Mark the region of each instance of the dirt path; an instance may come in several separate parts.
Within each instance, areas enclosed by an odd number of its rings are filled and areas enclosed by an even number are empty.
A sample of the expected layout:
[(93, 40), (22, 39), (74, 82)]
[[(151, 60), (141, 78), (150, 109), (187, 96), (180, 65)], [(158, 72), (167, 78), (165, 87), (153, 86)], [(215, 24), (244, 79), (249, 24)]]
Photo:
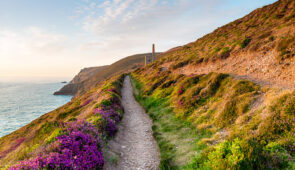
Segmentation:
[(124, 79), (124, 85), (122, 91), (122, 103), (125, 111), (124, 116), (118, 127), (118, 132), (113, 140), (110, 141), (107, 148), (105, 170), (154, 170), (158, 169), (160, 157), (158, 150), (158, 146), (156, 142), (153, 137), (151, 128), (152, 122), (144, 110), (134, 98), (133, 94), (133, 90), (131, 85), (129, 76)]

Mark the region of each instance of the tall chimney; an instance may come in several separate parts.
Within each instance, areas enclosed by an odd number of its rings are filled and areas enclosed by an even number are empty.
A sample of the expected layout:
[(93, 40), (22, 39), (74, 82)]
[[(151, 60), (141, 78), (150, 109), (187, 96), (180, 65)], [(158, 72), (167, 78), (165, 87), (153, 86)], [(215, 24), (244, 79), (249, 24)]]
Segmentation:
[(153, 44), (152, 47), (152, 63), (155, 59), (155, 44)]

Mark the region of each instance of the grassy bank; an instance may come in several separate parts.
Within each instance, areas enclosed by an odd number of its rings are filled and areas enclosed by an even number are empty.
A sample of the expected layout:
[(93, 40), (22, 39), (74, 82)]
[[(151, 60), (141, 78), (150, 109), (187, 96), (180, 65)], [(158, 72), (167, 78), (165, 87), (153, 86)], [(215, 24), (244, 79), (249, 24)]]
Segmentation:
[(55, 111), (45, 114), (31, 123), (15, 132), (0, 139), (0, 168), (17, 169), (70, 169), (74, 168), (83, 169), (102, 169), (104, 162), (104, 156), (102, 152), (102, 145), (110, 138), (114, 136), (117, 130), (117, 124), (123, 116), (123, 109), (121, 105), (121, 90), (125, 74), (114, 77), (103, 82), (95, 88), (90, 91), (86, 94), (74, 99), (70, 102)]
[(191, 157), (199, 153), (202, 149), (207, 148), (205, 144), (201, 142), (201, 139), (207, 137), (211, 136), (211, 134), (203, 131), (200, 131), (195, 128), (189, 123), (177, 118), (173, 112), (173, 108), (170, 107), (169, 102), (169, 98), (156, 98), (152, 96), (143, 96), (142, 85), (132, 77), (132, 82), (133, 86), (136, 90), (135, 95), (136, 99), (146, 110), (149, 115), (153, 121), (153, 134), (159, 146), (161, 154), (160, 168), (165, 170), (174, 169), (180, 169), (185, 167), (183, 166), (190, 162), (190, 157)]
[(205, 75), (193, 75), (189, 76), (174, 74), (169, 71), (162, 71), (159, 69), (153, 69), (146, 68), (139, 69), (132, 73), (132, 81), (136, 91), (136, 98), (146, 110), (154, 122), (153, 130), (155, 138), (159, 145), (161, 153), (161, 169), (277, 169), (294, 169), (295, 139), (294, 129), (295, 125), (295, 93), (284, 92), (262, 87), (252, 82), (244, 80), (238, 80), (225, 74), (213, 73)]

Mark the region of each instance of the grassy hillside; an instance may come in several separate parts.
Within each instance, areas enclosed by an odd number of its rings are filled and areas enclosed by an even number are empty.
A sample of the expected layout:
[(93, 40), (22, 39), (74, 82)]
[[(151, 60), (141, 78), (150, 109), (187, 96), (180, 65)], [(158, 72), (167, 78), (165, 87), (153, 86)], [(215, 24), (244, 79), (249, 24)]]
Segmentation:
[(137, 99), (145, 108), (154, 121), (153, 131), (161, 151), (161, 169), (295, 169), (295, 99), (294, 57), (295, 53), (295, 0), (280, 0), (274, 4), (258, 9), (246, 16), (222, 27), (196, 41), (163, 54), (159, 61), (132, 72), (133, 83), (137, 90), (136, 95)]
[[(88, 90), (94, 87), (99, 83), (104, 80), (118, 74), (131, 71), (133, 69), (135, 69), (144, 66), (144, 62), (145, 56), (149, 56), (152, 54), (150, 53), (145, 53), (143, 54), (138, 54), (126, 57), (110, 65), (106, 66), (102, 66), (86, 68), (82, 69), (73, 79), (71, 82), (58, 91), (53, 94), (58, 95), (75, 95), (75, 98), (76, 97), (83, 94)], [(159, 58), (161, 53), (157, 53), (157, 58)]]
[(282, 87), (294, 87), (295, 83), (294, 73), (295, 69), (294, 62), (295, 50), (295, 1), (291, 0), (281, 0), (273, 4), (256, 10), (244, 17), (217, 29), (213, 32), (201, 38), (196, 41), (175, 49), (163, 57), (161, 61), (156, 65), (159, 67), (167, 68), (186, 75), (193, 74), (206, 74), (210, 72), (230, 73), (239, 76), (245, 76), (251, 80), (259, 79), (261, 83), (273, 84)]
[(138, 90), (137, 99), (146, 109), (154, 121), (154, 135), (160, 147), (162, 159), (161, 164), (161, 169), (248, 169), (289, 168), (291, 169), (295, 167), (295, 109), (295, 92), (283, 92), (279, 90), (262, 87), (252, 82), (244, 80), (238, 80), (226, 74), (212, 73), (205, 75), (193, 75), (189, 76), (174, 74), (169, 71), (158, 72), (147, 69), (141, 69), (133, 73), (134, 83)]
[[(75, 77), (72, 83), (76, 85), (77, 91), (75, 97), (70, 102), (59, 108), (51, 112), (44, 115), (25, 126), (4, 137), (0, 138), (0, 168), (12, 165), (19, 161), (32, 159), (44, 152), (47, 153), (48, 147), (52, 147), (48, 141), (56, 137), (55, 135), (59, 134), (58, 131), (61, 125), (67, 122), (84, 121), (90, 122), (100, 129), (99, 133), (103, 135), (103, 141), (106, 135), (104, 135), (106, 130), (102, 127), (107, 125), (101, 117), (93, 116), (93, 113), (98, 111), (103, 106), (117, 104), (113, 102), (118, 102), (116, 98), (120, 98), (120, 91), (122, 79), (122, 76), (117, 76), (122, 73), (130, 71), (143, 65), (145, 56), (150, 54), (140, 54), (127, 57), (109, 66), (92, 68), (84, 71), (80, 75)], [(122, 117), (122, 108), (117, 111)], [(114, 106), (113, 111), (118, 106)]]
[[(120, 92), (122, 77), (113, 77), (104, 83), (103, 80), (117, 74), (131, 71), (136, 98), (144, 107), (154, 122), (153, 131), (161, 152), (161, 169), (295, 169), (295, 90), (294, 64), (295, 48), (295, 0), (280, 0), (274, 4), (258, 9), (246, 16), (222, 27), (190, 44), (172, 49), (160, 55), (160, 59), (146, 67), (142, 67), (145, 54), (131, 56), (117, 62), (85, 80), (78, 87), (78, 91), (72, 101), (54, 111), (42, 116), (26, 126), (0, 139), (0, 167), (36, 157), (39, 153), (45, 153), (46, 160), (53, 142), (57, 141), (62, 123), (79, 120), (86, 120), (96, 126), (102, 135), (99, 139), (105, 139), (116, 130), (107, 126), (122, 116), (122, 111), (119, 106)], [(96, 114), (98, 108), (117, 108), (115, 116), (110, 119), (104, 119), (101, 114)], [(107, 129), (112, 130), (109, 134)], [(70, 133), (67, 129), (63, 131)], [(63, 153), (57, 149), (59, 154)]]
[[(144, 66), (144, 60), (145, 56), (151, 55), (151, 53), (146, 53), (144, 54), (139, 54), (130, 56), (122, 59), (110, 65), (78, 84), (77, 88), (77, 92), (75, 93), (75, 97), (79, 96), (86, 93), (88, 90), (94, 87), (99, 83), (104, 80), (111, 77), (111, 76), (116, 75), (121, 73), (125, 73), (137, 68)], [(159, 53), (157, 53), (158, 57), (160, 57)]]
[[(95, 87), (84, 94), (72, 100), (72, 101), (57, 109), (40, 117), (29, 124), (0, 139), (0, 168), (8, 167), (15, 164), (20, 161), (26, 160), (15, 166), (15, 168), (26, 168), (30, 169), (42, 166), (45, 168), (65, 168), (69, 166), (65, 164), (75, 157), (79, 157), (83, 155), (85, 147), (89, 147), (87, 143), (83, 143), (84, 138), (92, 142), (92, 150), (98, 149), (94, 158), (81, 157), (80, 162), (71, 163), (71, 166), (76, 165), (81, 168), (97, 167), (102, 167), (103, 163), (100, 161), (94, 162), (98, 159), (103, 159), (101, 156), (101, 144), (110, 136), (114, 136), (116, 129), (116, 124), (122, 116), (123, 110), (120, 103), (121, 98), (120, 93), (122, 86), (124, 75), (119, 75), (100, 83)], [(83, 138), (78, 148), (74, 148), (74, 143), (69, 145), (64, 142), (69, 142), (73, 140), (79, 141)], [(73, 146), (73, 148), (68, 148), (68, 146)], [(49, 161), (57, 161), (53, 163)]]

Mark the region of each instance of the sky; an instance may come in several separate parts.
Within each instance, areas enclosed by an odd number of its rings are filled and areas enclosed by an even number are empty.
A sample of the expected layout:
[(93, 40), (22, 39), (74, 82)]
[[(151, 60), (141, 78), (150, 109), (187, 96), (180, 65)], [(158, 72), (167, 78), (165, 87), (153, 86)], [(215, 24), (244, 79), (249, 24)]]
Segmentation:
[(244, 16), (255, 9), (275, 2), (275, 0), (0, 0), (0, 81), (20, 81), (51, 80), (69, 80), (84, 67), (107, 65), (127, 56), (140, 53), (150, 52), (152, 43), (156, 43), (156, 50), (162, 52), (174, 47), (189, 43), (211, 32), (221, 26)]

